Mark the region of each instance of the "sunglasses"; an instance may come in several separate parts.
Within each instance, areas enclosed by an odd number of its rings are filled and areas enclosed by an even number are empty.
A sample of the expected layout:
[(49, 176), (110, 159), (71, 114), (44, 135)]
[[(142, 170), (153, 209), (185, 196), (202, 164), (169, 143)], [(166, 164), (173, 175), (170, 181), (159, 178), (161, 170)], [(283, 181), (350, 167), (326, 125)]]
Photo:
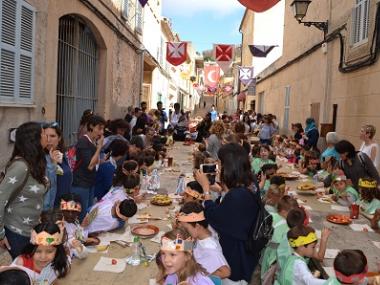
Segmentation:
[(42, 127), (43, 129), (52, 128), (59, 128), (59, 126), (58, 122), (51, 122), (47, 123), (42, 123)]

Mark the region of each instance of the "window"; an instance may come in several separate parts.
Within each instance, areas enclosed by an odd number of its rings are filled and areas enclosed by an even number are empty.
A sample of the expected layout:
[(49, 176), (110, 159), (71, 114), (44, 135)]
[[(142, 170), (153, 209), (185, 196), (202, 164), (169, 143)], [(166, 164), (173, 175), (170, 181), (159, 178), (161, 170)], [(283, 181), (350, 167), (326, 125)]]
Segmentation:
[(371, 0), (356, 0), (356, 2), (355, 6), (352, 11), (352, 21), (351, 38), (351, 42), (353, 46), (357, 46), (364, 43), (368, 41), (368, 37), (369, 15), (369, 1)]
[(34, 64), (33, 57), (34, 21), (35, 16), (33, 7), (21, 0), (2, 0), (0, 3), (0, 103), (32, 103), (33, 95), (33, 68)]
[(291, 90), (290, 86), (286, 86), (285, 89), (285, 96), (284, 113), (283, 128), (284, 130), (288, 130), (289, 126), (289, 118), (290, 100), (290, 90)]
[(133, 2), (130, 0), (123, 0), (122, 11), (122, 15), (125, 20), (129, 21), (131, 17), (130, 14), (134, 5), (133, 6)]
[(143, 28), (143, 8), (139, 0), (136, 0), (136, 25), (135, 23), (136, 31), (137, 33), (142, 34)]

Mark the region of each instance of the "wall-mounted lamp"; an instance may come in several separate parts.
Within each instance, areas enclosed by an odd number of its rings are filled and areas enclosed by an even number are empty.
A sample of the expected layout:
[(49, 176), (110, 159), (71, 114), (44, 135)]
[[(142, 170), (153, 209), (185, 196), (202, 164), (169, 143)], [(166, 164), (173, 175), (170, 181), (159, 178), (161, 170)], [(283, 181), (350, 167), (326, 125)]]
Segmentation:
[(303, 24), (308, 27), (313, 26), (324, 32), (325, 37), (328, 31), (328, 22), (303, 22), (302, 20), (306, 15), (308, 8), (308, 7), (311, 2), (311, 0), (294, 0), (291, 4), (290, 6), (292, 7), (294, 16), (297, 20), (298, 22)]

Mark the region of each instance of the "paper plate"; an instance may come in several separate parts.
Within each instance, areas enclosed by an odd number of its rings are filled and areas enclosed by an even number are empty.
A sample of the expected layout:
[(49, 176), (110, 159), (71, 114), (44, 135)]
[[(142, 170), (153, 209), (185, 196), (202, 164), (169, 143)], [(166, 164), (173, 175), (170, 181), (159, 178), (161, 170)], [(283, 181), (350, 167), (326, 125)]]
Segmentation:
[(155, 236), (159, 231), (159, 228), (153, 225), (142, 225), (140, 226), (134, 227), (131, 232), (133, 233), (131, 234), (144, 238), (151, 238)]

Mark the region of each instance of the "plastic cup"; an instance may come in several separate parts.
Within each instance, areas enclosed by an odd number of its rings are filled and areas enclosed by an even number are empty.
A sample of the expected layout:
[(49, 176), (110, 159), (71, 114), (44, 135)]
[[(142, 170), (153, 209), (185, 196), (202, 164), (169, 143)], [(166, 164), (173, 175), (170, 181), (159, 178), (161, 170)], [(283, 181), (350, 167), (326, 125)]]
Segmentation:
[(168, 167), (172, 167), (173, 165), (173, 157), (168, 157)]
[(350, 207), (350, 218), (353, 219), (358, 219), (359, 215), (360, 208), (359, 205), (355, 204), (352, 204)]

